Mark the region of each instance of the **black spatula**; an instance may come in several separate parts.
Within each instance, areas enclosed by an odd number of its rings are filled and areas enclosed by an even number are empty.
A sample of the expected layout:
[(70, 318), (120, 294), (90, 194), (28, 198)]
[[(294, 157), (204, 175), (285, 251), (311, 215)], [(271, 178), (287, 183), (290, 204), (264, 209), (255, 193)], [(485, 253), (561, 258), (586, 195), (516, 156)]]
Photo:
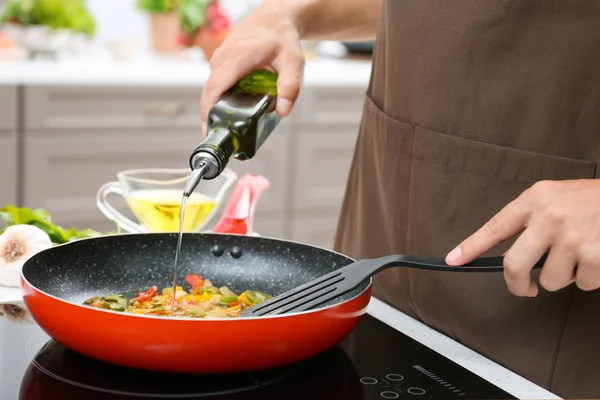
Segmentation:
[[(352, 290), (358, 286), (366, 279), (385, 269), (392, 267), (402, 267), (451, 272), (498, 272), (503, 271), (503, 263), (504, 257), (483, 257), (461, 266), (450, 266), (442, 259), (409, 256), (403, 255), (393, 255), (374, 259), (368, 259), (360, 260), (275, 297), (265, 302), (246, 310), (242, 313), (242, 317), (255, 317), (269, 315), (275, 315), (309, 310)], [(536, 264), (533, 268), (541, 268), (547, 257), (546, 253)]]

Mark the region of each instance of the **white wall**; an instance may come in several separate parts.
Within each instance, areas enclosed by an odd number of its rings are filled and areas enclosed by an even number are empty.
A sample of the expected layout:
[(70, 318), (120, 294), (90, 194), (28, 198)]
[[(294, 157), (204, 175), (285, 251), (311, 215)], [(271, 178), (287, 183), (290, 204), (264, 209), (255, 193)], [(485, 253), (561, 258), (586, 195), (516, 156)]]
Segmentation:
[[(105, 43), (110, 40), (119, 39), (135, 39), (147, 45), (148, 41), (148, 36), (147, 15), (135, 9), (137, 0), (86, 0), (89, 8), (96, 18), (97, 24), (97, 35), (96, 39), (98, 43)], [(238, 19), (250, 9), (260, 3), (262, 0), (220, 0), (221, 5), (234, 21)]]

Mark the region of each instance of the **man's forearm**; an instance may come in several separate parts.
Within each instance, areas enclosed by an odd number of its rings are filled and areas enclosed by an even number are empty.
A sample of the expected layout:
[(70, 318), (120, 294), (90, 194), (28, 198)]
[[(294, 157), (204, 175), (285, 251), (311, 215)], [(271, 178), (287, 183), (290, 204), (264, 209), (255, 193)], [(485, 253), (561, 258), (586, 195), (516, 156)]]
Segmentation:
[(268, 0), (272, 6), (287, 9), (295, 23), (303, 40), (373, 40), (376, 34), (382, 6), (382, 0)]

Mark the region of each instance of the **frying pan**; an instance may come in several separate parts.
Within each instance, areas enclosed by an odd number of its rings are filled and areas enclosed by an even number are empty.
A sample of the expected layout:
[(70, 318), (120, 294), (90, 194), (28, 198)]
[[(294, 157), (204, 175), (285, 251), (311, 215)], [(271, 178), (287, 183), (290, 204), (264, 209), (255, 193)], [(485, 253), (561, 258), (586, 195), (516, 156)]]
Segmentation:
[[(256, 318), (186, 319), (129, 314), (85, 306), (82, 302), (93, 296), (120, 293), (136, 294), (155, 285), (160, 288), (172, 286), (177, 233), (144, 233), (112, 235), (81, 240), (53, 247), (38, 253), (27, 261), (22, 268), (21, 279), (25, 303), (35, 321), (49, 336), (72, 350), (99, 360), (123, 366), (156, 371), (187, 373), (229, 373), (253, 371), (290, 364), (319, 354), (339, 343), (352, 331), (366, 310), (371, 294), (371, 279), (367, 280), (354, 290), (313, 310), (288, 315)], [(187, 233), (183, 235), (177, 284), (186, 287), (184, 279), (187, 274), (198, 274), (220, 286), (227, 286), (235, 292), (256, 290), (276, 295), (351, 263), (352, 259), (336, 252), (296, 242), (244, 235), (252, 232), (252, 218), (258, 197), (268, 186), (268, 180), (258, 175), (250, 174), (240, 179), (217, 226), (221, 233)]]
[[(366, 310), (371, 294), (371, 280), (365, 281), (356, 289), (316, 309), (298, 313), (255, 318), (189, 319), (126, 314), (82, 305), (84, 300), (93, 296), (143, 291), (152, 286), (168, 287), (173, 280), (173, 261), (178, 234), (162, 233), (116, 235), (85, 239), (57, 246), (38, 253), (26, 262), (22, 270), (22, 283), (25, 303), (35, 321), (49, 336), (73, 350), (96, 359), (128, 367), (169, 372), (202, 373), (226, 373), (258, 370), (293, 363), (316, 355), (334, 346), (350, 333)], [(226, 285), (236, 293), (249, 289), (277, 295), (354, 261), (339, 253), (304, 244), (268, 238), (214, 233), (186, 233), (183, 237), (177, 285), (185, 286), (183, 278), (189, 273), (200, 274), (218, 286)]]

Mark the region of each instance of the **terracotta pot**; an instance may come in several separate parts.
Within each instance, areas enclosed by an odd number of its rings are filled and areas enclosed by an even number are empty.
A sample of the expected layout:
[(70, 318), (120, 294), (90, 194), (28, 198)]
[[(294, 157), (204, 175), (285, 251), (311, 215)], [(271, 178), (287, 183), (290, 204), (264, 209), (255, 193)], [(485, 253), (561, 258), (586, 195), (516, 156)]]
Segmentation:
[(151, 41), (153, 50), (159, 52), (174, 52), (180, 50), (179, 38), (180, 30), (180, 21), (178, 13), (154, 13), (150, 15), (150, 23)]
[(192, 39), (191, 45), (198, 47), (203, 51), (207, 60), (210, 60), (214, 52), (223, 42), (228, 34), (230, 30), (229, 28), (221, 29), (218, 33), (214, 33), (209, 27), (202, 27), (195, 33)]

